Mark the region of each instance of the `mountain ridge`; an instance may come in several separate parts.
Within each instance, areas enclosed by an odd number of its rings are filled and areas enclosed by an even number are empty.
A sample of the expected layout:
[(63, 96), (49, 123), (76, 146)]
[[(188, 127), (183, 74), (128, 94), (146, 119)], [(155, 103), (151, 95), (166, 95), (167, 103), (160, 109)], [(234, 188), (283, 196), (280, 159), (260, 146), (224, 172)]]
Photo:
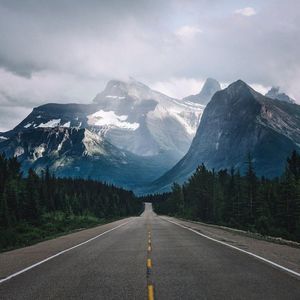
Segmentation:
[[(30, 114), (13, 129), (1, 135), (0, 144), (0, 152), (4, 152), (9, 156), (17, 156), (24, 163), (24, 173), (31, 167), (41, 171), (48, 164), (58, 176), (83, 176), (119, 184), (134, 189), (135, 185), (151, 181), (171, 167), (180, 158), (185, 154), (197, 129), (203, 109), (200, 105), (187, 103), (155, 91), (134, 79), (128, 83), (114, 80), (109, 82), (103, 92), (98, 94), (92, 103), (88, 104), (67, 103), (69, 104), (48, 103), (34, 108)], [(101, 145), (109, 149), (107, 156)], [(86, 166), (80, 163), (80, 160), (85, 162)]]
[(230, 169), (232, 167), (244, 171), (246, 166), (244, 163), (249, 152), (253, 155), (254, 165), (259, 176), (264, 175), (268, 177), (273, 177), (281, 174), (284, 168), (285, 160), (294, 149), (300, 150), (300, 106), (271, 99), (260, 94), (242, 81), (238, 80), (230, 85), (225, 89), (216, 93), (205, 109), (199, 127), (188, 152), (177, 164), (162, 176), (152, 183), (151, 189), (158, 191), (169, 189), (171, 183), (177, 181), (182, 184), (194, 171), (198, 165), (204, 163), (208, 168), (218, 170), (224, 168)]

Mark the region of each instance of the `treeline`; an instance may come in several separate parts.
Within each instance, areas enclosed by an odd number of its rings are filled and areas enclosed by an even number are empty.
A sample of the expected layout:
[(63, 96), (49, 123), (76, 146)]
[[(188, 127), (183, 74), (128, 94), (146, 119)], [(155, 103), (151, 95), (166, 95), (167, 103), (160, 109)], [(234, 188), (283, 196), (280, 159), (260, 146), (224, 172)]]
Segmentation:
[[(67, 179), (57, 178), (50, 173), (48, 169), (39, 177), (31, 168), (26, 178), (22, 177), (21, 166), (16, 158), (6, 158), (0, 154), (0, 250), (22, 244), (30, 243), (30, 240), (37, 239), (78, 227), (85, 227), (97, 224), (102, 221), (138, 214), (142, 211), (142, 205), (132, 192), (110, 185), (90, 180), (76, 179)], [(40, 232), (35, 229), (42, 229)]]
[(160, 214), (165, 214), (179, 216), (189, 219), (228, 226), (240, 229), (254, 231), (266, 235), (272, 235), (300, 241), (300, 156), (294, 151), (291, 156), (287, 161), (286, 168), (283, 175), (279, 178), (274, 179), (258, 178), (253, 167), (251, 156), (248, 156), (247, 165), (247, 172), (243, 176), (237, 171), (233, 169), (229, 170), (221, 170), (217, 172), (213, 170), (209, 170), (203, 165), (199, 166), (196, 171), (184, 185), (174, 184), (170, 195), (164, 199), (159, 196), (152, 195), (149, 200), (153, 202), (155, 211)]

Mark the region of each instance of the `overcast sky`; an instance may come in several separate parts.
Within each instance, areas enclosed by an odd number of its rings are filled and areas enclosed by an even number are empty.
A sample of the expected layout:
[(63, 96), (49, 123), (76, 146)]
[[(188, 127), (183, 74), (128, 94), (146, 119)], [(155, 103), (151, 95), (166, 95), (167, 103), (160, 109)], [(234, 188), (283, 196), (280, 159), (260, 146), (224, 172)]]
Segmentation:
[(176, 0), (172, 1), (152, 0), (79, 0), (0, 0), (0, 131), (9, 130), (29, 113), (33, 107), (48, 102), (75, 102), (90, 103), (94, 96), (104, 88), (106, 82), (111, 79), (125, 79), (131, 76), (171, 96), (180, 98), (199, 91), (206, 77), (214, 77), (225, 85), (238, 79), (243, 79), (261, 92), (273, 85), (280, 86), (283, 90), (300, 102), (300, 0), (266, 0), (262, 1), (224, 0)]

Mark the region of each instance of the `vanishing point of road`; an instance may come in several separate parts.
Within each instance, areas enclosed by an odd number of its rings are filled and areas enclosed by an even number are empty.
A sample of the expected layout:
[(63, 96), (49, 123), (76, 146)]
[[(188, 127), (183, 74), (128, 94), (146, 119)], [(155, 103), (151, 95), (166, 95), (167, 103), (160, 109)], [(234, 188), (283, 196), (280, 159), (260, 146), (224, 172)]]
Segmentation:
[(245, 251), (236, 249), (214, 239), (209, 239), (197, 231), (188, 228), (172, 219), (155, 215), (150, 204), (146, 204), (144, 213), (139, 217), (133, 217), (83, 231), (54, 240), (6, 253), (0, 254), (0, 299), (132, 299), (254, 299), (300, 299), (300, 274), (250, 254)]

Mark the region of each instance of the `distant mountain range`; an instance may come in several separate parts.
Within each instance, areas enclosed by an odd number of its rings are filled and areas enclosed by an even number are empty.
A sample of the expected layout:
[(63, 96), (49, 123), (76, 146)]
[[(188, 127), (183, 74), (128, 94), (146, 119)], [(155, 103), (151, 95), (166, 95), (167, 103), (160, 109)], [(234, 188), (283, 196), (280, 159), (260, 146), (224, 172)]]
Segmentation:
[(115, 80), (109, 81), (103, 92), (99, 93), (91, 104), (59, 104), (51, 103), (37, 107), (19, 124), (13, 130), (1, 134), (0, 141), (0, 151), (9, 156), (17, 156), (22, 163), (25, 173), (30, 166), (40, 171), (49, 166), (51, 171), (60, 176), (67, 176), (99, 179), (129, 188), (137, 186), (153, 180), (173, 166), (187, 151), (195, 134), (201, 118), (204, 106), (196, 103), (172, 98), (151, 89), (147, 86), (133, 79), (125, 82)]
[(294, 149), (299, 150), (300, 140), (300, 106), (293, 103), (293, 99), (273, 87), (264, 97), (242, 81), (235, 82), (223, 90), (215, 79), (208, 78), (199, 94), (186, 97), (180, 100), (166, 96), (133, 79), (126, 81), (113, 80), (108, 82), (103, 92), (99, 93), (91, 104), (59, 104), (51, 103), (37, 107), (19, 124), (10, 131), (0, 134), (0, 151), (10, 157), (17, 156), (23, 167), (24, 173), (31, 167), (40, 173), (48, 166), (57, 176), (90, 178), (107, 182), (127, 188), (139, 193), (167, 191), (174, 181), (182, 183), (191, 175), (199, 164), (204, 163), (209, 169), (233, 168), (244, 172), (247, 153), (251, 153), (257, 174), (273, 177), (281, 174), (284, 168), (285, 159)]
[(205, 109), (195, 137), (188, 152), (177, 164), (152, 184), (150, 191), (163, 191), (168, 190), (173, 182), (183, 183), (194, 172), (198, 165), (204, 163), (208, 168), (217, 170), (234, 168), (243, 172), (246, 167), (247, 153), (251, 154), (254, 166), (257, 174), (272, 177), (281, 175), (284, 169), (286, 158), (291, 154), (292, 150), (300, 150), (300, 106), (286, 101), (279, 101), (264, 96), (254, 90), (240, 79), (223, 90), (216, 93)]

